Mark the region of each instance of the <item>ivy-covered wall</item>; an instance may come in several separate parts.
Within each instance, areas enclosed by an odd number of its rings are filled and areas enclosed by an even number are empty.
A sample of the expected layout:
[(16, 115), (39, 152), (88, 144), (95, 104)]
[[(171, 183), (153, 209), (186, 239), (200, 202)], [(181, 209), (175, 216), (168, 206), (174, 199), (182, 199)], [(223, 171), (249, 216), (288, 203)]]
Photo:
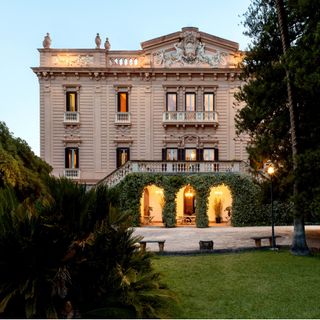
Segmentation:
[(120, 205), (122, 210), (129, 211), (132, 217), (134, 226), (140, 226), (140, 201), (144, 188), (149, 185), (156, 185), (164, 190), (165, 205), (162, 212), (164, 225), (167, 227), (176, 227), (176, 202), (175, 200), (177, 192), (183, 187), (189, 184), (193, 187), (196, 192), (196, 223), (197, 227), (208, 227), (207, 204), (211, 188), (223, 184), (227, 185), (230, 189), (233, 201), (232, 206), (232, 226), (257, 225), (257, 215), (261, 215), (261, 207), (258, 203), (258, 194), (260, 191), (259, 187), (248, 177), (243, 175), (231, 173), (218, 173), (213, 175), (201, 174), (179, 175), (171, 175), (144, 173), (131, 173), (121, 183), (116, 186), (120, 195)]

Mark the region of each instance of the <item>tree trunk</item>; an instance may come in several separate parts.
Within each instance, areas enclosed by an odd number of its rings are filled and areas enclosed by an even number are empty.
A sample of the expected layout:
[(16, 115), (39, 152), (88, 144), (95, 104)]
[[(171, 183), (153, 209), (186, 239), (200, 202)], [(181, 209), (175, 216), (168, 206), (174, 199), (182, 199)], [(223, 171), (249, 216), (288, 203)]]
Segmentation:
[[(296, 255), (309, 255), (309, 250), (306, 241), (305, 235), (304, 216), (304, 212), (300, 210), (297, 201), (297, 197), (299, 193), (299, 184), (296, 177), (294, 179), (293, 193), (294, 199), (294, 228), (291, 252)], [(287, 85), (288, 103), (289, 112), (290, 116), (291, 138), (292, 152), (293, 170), (294, 175), (297, 169), (297, 156), (299, 153), (299, 146), (298, 139), (299, 137), (297, 125), (297, 106), (291, 80), (291, 75), (288, 69), (286, 68)], [(288, 28), (283, 0), (276, 0), (276, 6), (281, 38), (283, 53), (285, 55), (290, 46), (288, 32)]]
[(292, 254), (297, 255), (307, 255), (310, 253), (306, 243), (305, 233), (304, 224), (304, 219), (302, 215), (300, 216), (295, 216), (294, 219), (294, 230), (291, 249)]

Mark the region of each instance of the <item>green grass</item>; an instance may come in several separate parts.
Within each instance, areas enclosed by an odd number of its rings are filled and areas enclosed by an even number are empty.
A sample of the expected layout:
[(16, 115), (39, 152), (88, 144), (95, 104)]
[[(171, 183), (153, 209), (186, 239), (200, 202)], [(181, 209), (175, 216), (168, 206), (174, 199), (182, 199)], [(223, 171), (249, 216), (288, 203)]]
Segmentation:
[(306, 257), (292, 256), (289, 252), (283, 251), (278, 252), (264, 251), (233, 254), (224, 254), (185, 256), (162, 256), (154, 259), (154, 266), (163, 276), (163, 280), (177, 295), (178, 302), (170, 304), (167, 311), (169, 318), (320, 318), (319, 298), (320, 290), (320, 256)]

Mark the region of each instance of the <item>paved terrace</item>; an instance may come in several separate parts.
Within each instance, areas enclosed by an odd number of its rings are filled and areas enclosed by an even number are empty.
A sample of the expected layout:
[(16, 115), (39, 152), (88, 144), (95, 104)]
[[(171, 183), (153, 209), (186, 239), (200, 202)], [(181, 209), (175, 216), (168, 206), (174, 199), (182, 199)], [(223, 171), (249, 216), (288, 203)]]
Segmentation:
[[(255, 248), (255, 241), (249, 238), (255, 236), (271, 235), (271, 227), (266, 227), (211, 227), (207, 228), (185, 227), (168, 228), (160, 227), (143, 227), (135, 228), (134, 235), (143, 236), (145, 240), (166, 240), (165, 244), (164, 251), (169, 253), (178, 252), (184, 253), (195, 251), (199, 251), (199, 240), (214, 240), (214, 249), (230, 251), (235, 251), (245, 249)], [(277, 245), (284, 246), (290, 246), (292, 242), (293, 226), (275, 226), (275, 234), (283, 237), (276, 239)], [(309, 248), (314, 250), (319, 251), (320, 247), (320, 226), (306, 226), (307, 241)], [(153, 251), (159, 251), (158, 243), (147, 243), (147, 249)], [(262, 240), (262, 246), (269, 246), (269, 240)]]

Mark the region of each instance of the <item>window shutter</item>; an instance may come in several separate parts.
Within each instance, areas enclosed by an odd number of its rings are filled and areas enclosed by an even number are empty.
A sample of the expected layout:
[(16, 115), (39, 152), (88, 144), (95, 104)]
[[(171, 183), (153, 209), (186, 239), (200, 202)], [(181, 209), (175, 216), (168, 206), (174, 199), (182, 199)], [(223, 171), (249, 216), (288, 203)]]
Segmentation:
[(129, 96), (127, 92), (126, 95), (126, 112), (129, 112)]
[(78, 95), (79, 94), (75, 93), (75, 112), (79, 111), (78, 110)]
[(219, 161), (219, 152), (218, 148), (214, 148), (214, 161)]
[(166, 161), (166, 148), (163, 148), (162, 151), (162, 161)]
[(70, 149), (66, 148), (65, 149), (65, 168), (69, 168), (70, 166), (69, 167), (68, 154), (68, 150)]
[(195, 160), (199, 161), (203, 161), (203, 149), (197, 149), (197, 159)]
[(118, 169), (120, 166), (120, 150), (118, 147), (116, 150), (116, 165)]
[(178, 149), (178, 160), (180, 161), (184, 161), (185, 159), (185, 150), (183, 149)]
[(127, 161), (131, 160), (130, 159), (130, 148), (127, 148)]
[(76, 159), (76, 169), (79, 169), (79, 149), (77, 148), (75, 149)]

